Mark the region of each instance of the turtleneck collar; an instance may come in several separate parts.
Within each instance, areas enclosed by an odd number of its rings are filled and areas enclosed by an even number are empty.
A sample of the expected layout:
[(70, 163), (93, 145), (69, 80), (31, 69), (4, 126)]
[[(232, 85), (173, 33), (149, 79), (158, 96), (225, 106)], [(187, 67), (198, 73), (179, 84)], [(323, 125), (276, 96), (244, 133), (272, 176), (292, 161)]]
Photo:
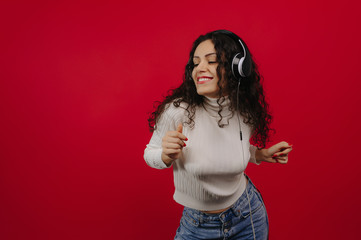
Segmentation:
[[(206, 111), (213, 117), (219, 117), (218, 111), (220, 110), (220, 107), (218, 103), (217, 104), (218, 98), (211, 98), (204, 96), (204, 103), (203, 105)], [(221, 113), (222, 117), (227, 117), (232, 115), (232, 113), (229, 109), (230, 104), (230, 100), (228, 96), (224, 96), (226, 97), (220, 99), (220, 104), (222, 107), (222, 111)]]

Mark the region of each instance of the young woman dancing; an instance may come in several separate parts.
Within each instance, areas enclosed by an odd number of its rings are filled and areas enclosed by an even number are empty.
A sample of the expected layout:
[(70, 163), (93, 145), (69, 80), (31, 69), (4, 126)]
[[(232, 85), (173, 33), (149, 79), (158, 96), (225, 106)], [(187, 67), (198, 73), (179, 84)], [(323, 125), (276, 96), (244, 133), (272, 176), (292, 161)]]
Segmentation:
[(271, 118), (261, 83), (261, 77), (246, 45), (236, 34), (226, 30), (217, 30), (198, 37), (193, 44), (185, 71), (183, 82), (165, 98), (151, 115), (148, 121), (153, 134), (151, 139), (145, 150), (144, 157), (149, 166), (160, 169), (173, 167), (175, 191), (174, 200), (185, 207), (175, 239), (255, 239), (259, 240), (268, 238), (268, 217), (261, 195), (248, 176), (244, 174), (248, 162), (257, 163), (266, 162), (286, 164), (293, 145), (283, 141), (265, 149), (269, 135)]

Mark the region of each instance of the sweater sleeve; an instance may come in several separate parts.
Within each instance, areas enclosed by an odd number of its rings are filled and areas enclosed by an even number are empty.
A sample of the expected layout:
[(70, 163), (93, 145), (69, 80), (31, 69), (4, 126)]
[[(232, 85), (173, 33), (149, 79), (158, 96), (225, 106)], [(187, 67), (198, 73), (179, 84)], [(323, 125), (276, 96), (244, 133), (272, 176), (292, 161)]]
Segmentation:
[(162, 152), (162, 139), (165, 135), (167, 131), (175, 131), (178, 124), (182, 122), (182, 118), (181, 117), (182, 111), (180, 107), (176, 108), (171, 104), (162, 114), (157, 123), (156, 127), (150, 140), (149, 144), (147, 144), (144, 153), (144, 158), (146, 162), (149, 166), (158, 169), (170, 168), (171, 164), (169, 167), (165, 164), (161, 158)]
[(250, 150), (249, 148), (250, 152), (250, 159), (249, 161), (258, 165), (261, 164), (261, 161), (257, 160), (256, 159), (255, 155), (257, 148), (256, 146), (252, 145), (250, 145)]

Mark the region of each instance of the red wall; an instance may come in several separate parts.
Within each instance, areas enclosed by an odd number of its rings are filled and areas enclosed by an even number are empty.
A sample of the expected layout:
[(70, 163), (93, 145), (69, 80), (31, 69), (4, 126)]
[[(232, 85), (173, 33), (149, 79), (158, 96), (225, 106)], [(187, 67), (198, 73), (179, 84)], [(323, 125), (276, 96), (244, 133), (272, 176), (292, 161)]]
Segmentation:
[(166, 1), (96, 1), (42, 1), (7, 1), (0, 2), (1, 37), (0, 47), (0, 238), (5, 240), (22, 239), (172, 239), (178, 226), (182, 208), (172, 200), (173, 188), (172, 170), (155, 170), (147, 166), (143, 159), (143, 151), (151, 136), (147, 128), (147, 117), (155, 100), (159, 100), (168, 89), (179, 85), (192, 42), (201, 34), (220, 28), (235, 31), (247, 42), (263, 74), (265, 88), (274, 116), (273, 127), (277, 130), (272, 142), (286, 140), (295, 145), (288, 165), (266, 164), (249, 166), (247, 172), (263, 193), (270, 218), (270, 239), (361, 239), (359, 215), (361, 211), (360, 176), (361, 163), (358, 151), (360, 146), (360, 66), (361, 40), (359, 11), (361, 6), (358, 0), (236, 1), (180, 1), (171, 4)]

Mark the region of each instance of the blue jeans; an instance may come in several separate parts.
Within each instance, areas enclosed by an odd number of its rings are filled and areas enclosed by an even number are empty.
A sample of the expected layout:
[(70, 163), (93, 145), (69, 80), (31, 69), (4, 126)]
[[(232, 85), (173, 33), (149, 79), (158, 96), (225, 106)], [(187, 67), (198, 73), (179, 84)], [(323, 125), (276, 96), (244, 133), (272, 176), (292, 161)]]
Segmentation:
[[(226, 239), (247, 239), (254, 240), (249, 206), (246, 190), (240, 198), (227, 210), (219, 214), (207, 214), (195, 209), (184, 207), (184, 209), (180, 224), (175, 237), (175, 240), (182, 239), (186, 240), (213, 239), (221, 240)], [(268, 226), (269, 228), (267, 213), (260, 193), (249, 179), (246, 187), (248, 192), (252, 211), (252, 217), (255, 233), (256, 240), (263, 240), (268, 239)]]

